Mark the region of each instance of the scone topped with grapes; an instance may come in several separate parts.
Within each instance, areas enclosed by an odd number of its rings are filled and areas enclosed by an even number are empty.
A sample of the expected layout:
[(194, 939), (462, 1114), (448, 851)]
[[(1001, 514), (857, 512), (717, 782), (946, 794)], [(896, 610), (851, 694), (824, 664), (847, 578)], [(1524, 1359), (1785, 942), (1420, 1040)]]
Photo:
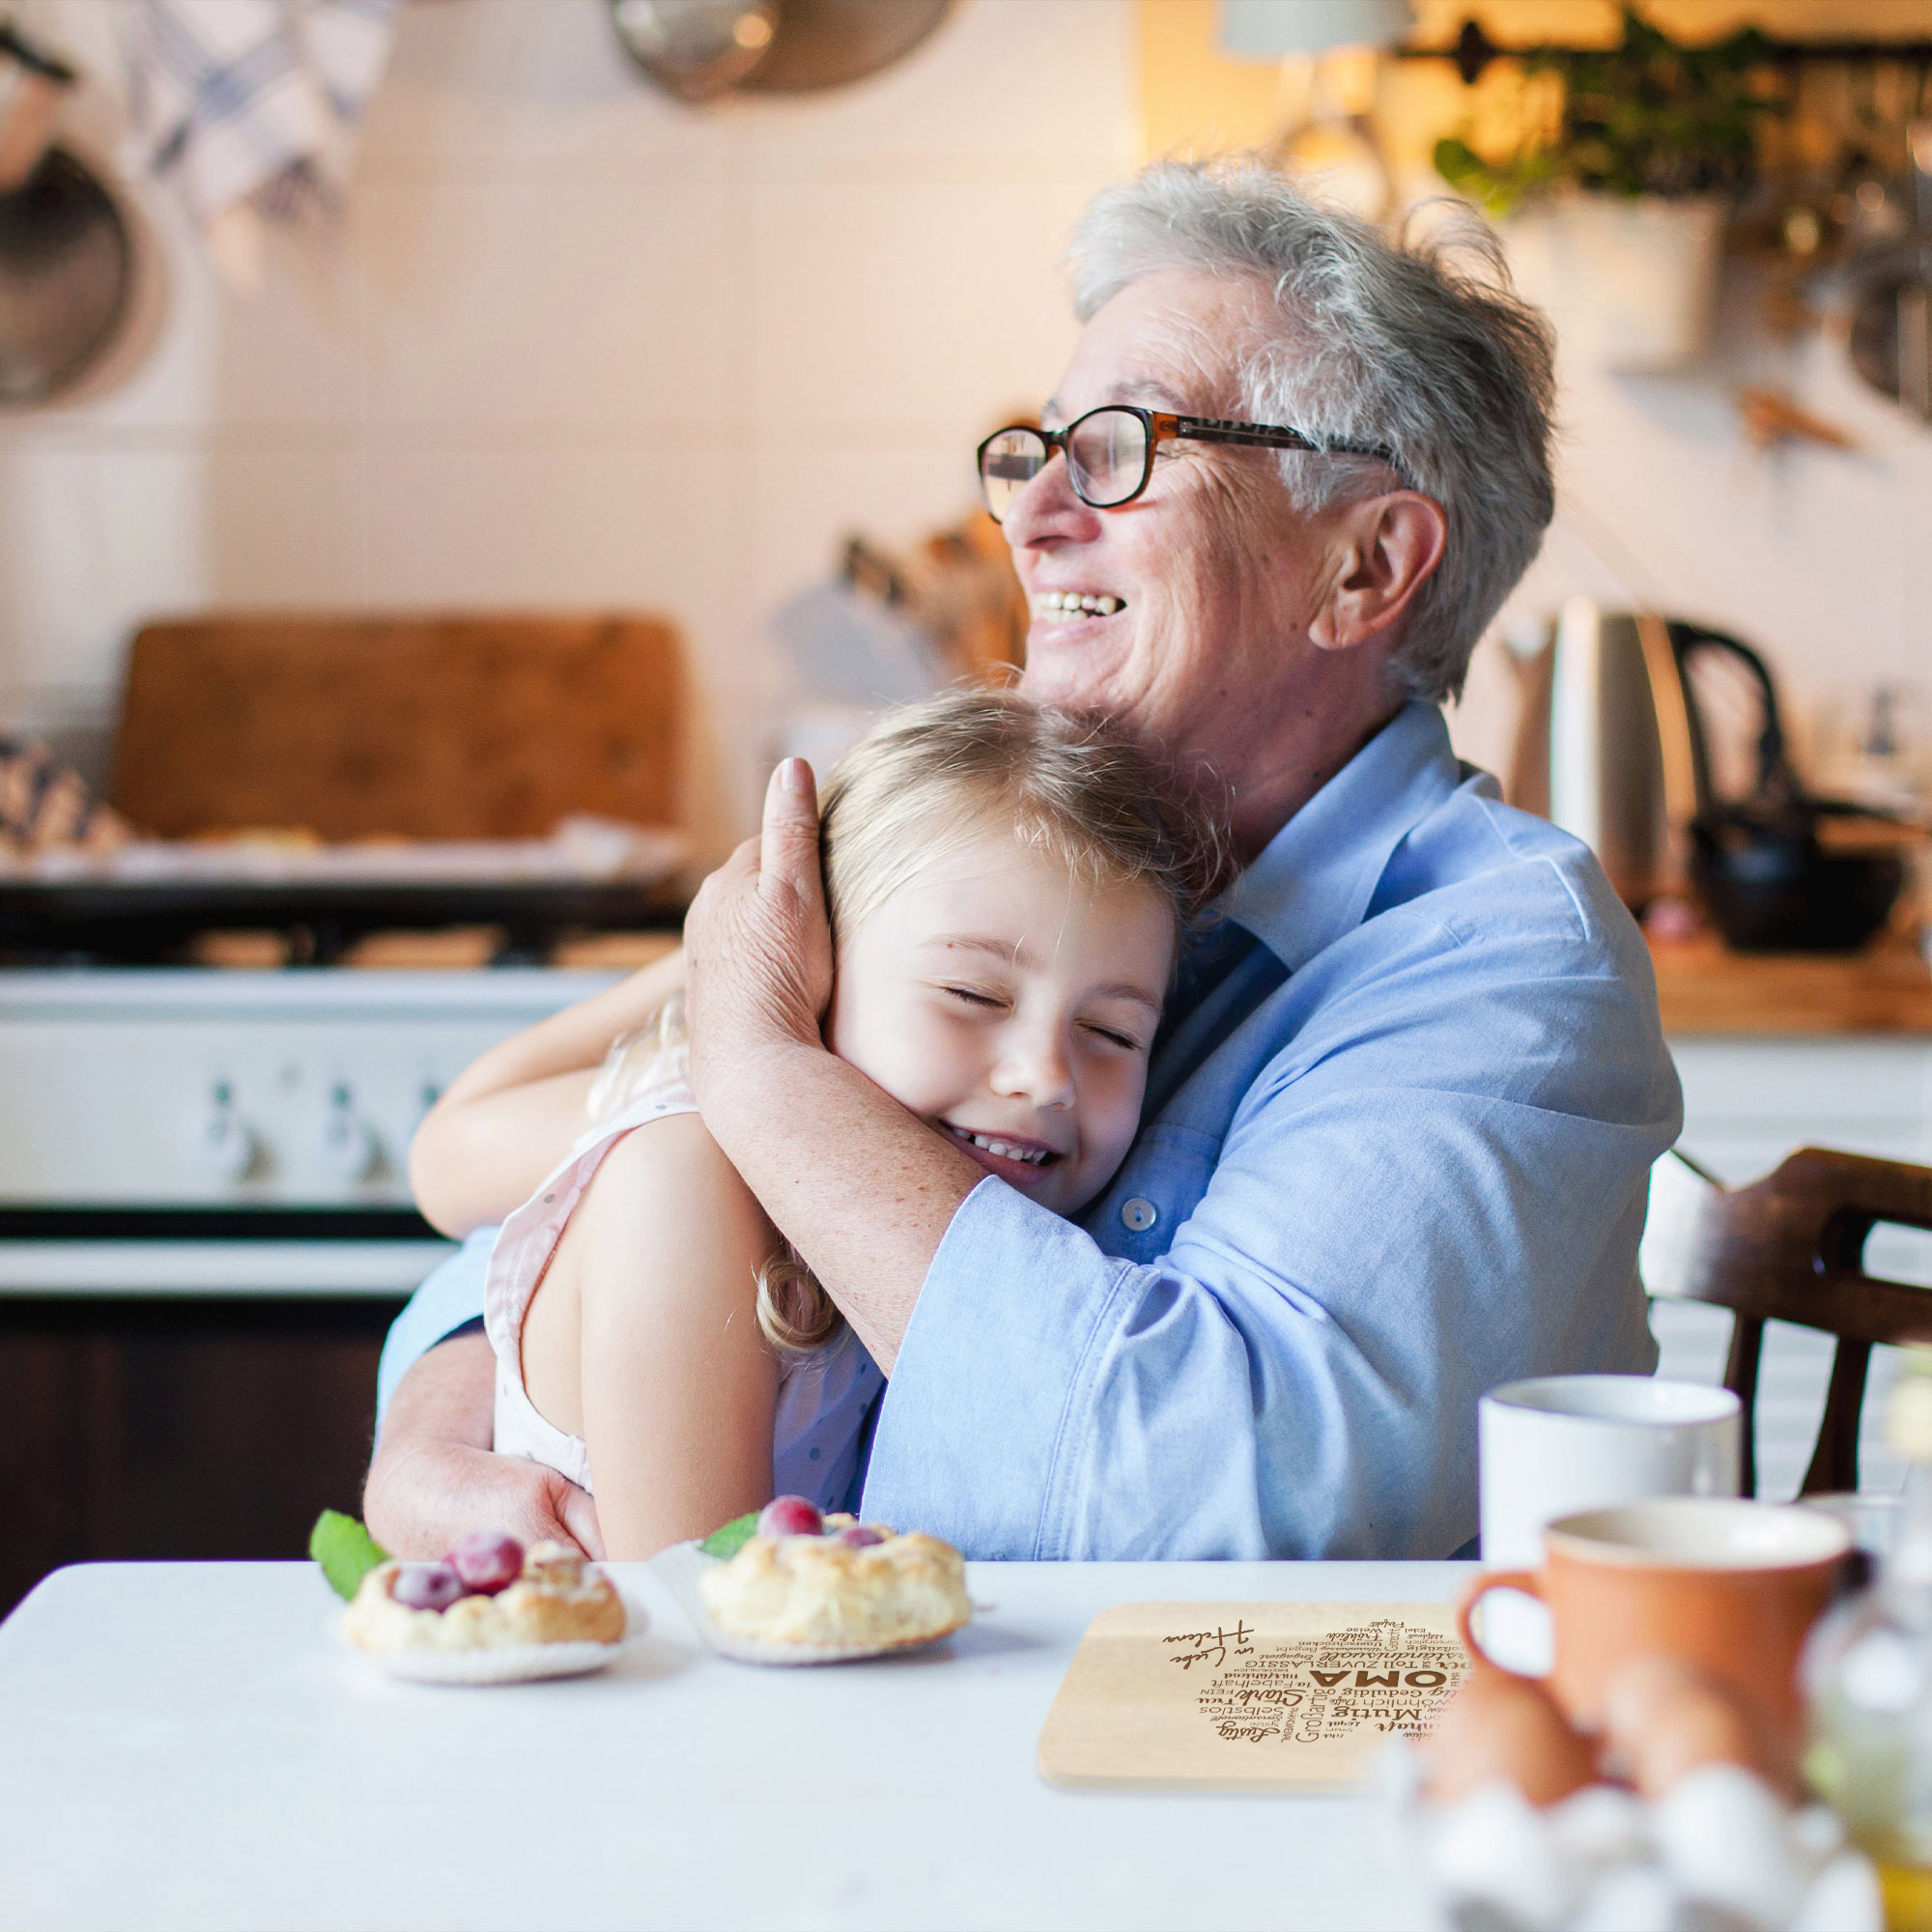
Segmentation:
[(624, 1637), (627, 1620), (622, 1599), (603, 1573), (567, 1545), (543, 1541), (526, 1548), (513, 1537), (481, 1533), (465, 1538), (440, 1563), (408, 1563), (387, 1559), (363, 1575), (343, 1623), (350, 1639), (370, 1651), (495, 1649), (559, 1642), (615, 1643)]
[(885, 1648), (929, 1641), (957, 1630), (969, 1621), (973, 1610), (965, 1590), (962, 1557), (950, 1544), (919, 1532), (899, 1534), (842, 1513), (823, 1515), (806, 1498), (782, 1495), (767, 1505), (754, 1521), (729, 1525), (700, 1548), (719, 1554), (735, 1545), (734, 1552), (703, 1574), (699, 1585), (708, 1613), (723, 1631), (741, 1638), (791, 1645), (867, 1645)]

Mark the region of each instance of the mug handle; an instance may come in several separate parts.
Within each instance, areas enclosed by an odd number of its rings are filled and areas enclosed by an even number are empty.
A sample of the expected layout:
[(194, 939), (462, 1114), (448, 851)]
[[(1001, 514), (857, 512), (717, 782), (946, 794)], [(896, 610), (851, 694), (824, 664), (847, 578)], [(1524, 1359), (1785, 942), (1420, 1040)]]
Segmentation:
[(1485, 1596), (1499, 1589), (1516, 1589), (1543, 1603), (1539, 1573), (1526, 1571), (1490, 1573), (1480, 1576), (1463, 1587), (1456, 1605), (1456, 1618), (1459, 1637), (1472, 1660), (1528, 1682), (1543, 1682), (1540, 1677), (1513, 1669), (1494, 1659), (1479, 1644), (1472, 1628), (1473, 1611)]

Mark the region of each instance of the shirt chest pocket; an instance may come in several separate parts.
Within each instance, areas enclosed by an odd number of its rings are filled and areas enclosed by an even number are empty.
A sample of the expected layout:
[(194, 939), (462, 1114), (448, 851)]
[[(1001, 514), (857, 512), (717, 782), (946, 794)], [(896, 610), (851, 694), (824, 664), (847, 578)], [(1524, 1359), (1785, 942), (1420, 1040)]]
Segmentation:
[(1104, 1252), (1127, 1260), (1146, 1263), (1165, 1252), (1179, 1228), (1194, 1211), (1208, 1188), (1219, 1152), (1219, 1140), (1194, 1129), (1172, 1123), (1157, 1123), (1139, 1139), (1110, 1186), (1083, 1216), (1083, 1226)]

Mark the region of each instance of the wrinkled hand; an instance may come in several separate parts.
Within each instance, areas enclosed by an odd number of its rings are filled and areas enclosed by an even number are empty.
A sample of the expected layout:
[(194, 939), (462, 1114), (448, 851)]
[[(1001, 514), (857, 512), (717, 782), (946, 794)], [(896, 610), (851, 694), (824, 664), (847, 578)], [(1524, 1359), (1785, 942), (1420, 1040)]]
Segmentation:
[(465, 1535), (477, 1530), (506, 1533), (527, 1546), (547, 1540), (572, 1544), (596, 1560), (604, 1555), (593, 1497), (555, 1471), (525, 1459), (464, 1446), (448, 1445), (411, 1454), (386, 1468), (380, 1451), (365, 1492), (364, 1512), (371, 1532), (390, 1553), (408, 1560), (433, 1561), (441, 1557)]
[(833, 992), (833, 951), (823, 895), (815, 789), (810, 765), (792, 758), (775, 770), (766, 797), (761, 836), (743, 844), (702, 884), (686, 920), (687, 1012), (692, 1043), (693, 1084), (708, 1119), (724, 1071), (745, 1065), (766, 1048), (820, 1044), (820, 1023)]
[(411, 1560), (437, 1560), (472, 1530), (508, 1533), (526, 1545), (544, 1540), (570, 1542), (594, 1558), (604, 1553), (593, 1499), (556, 1472), (532, 1462), (493, 1453), (494, 1350), (481, 1333), (447, 1338), (412, 1365), (394, 1393), (364, 1488), (363, 1512), (371, 1532), (392, 1554)]

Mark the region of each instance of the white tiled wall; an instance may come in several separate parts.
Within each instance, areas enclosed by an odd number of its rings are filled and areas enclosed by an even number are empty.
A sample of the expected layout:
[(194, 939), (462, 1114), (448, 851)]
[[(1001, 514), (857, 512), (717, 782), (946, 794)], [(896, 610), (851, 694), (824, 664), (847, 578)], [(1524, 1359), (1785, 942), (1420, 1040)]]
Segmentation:
[[(1843, 750), (1866, 718), (1875, 686), (1902, 687), (1908, 699), (1903, 721), (1916, 737), (1932, 732), (1932, 431), (1863, 384), (1833, 333), (1779, 337), (1765, 327), (1766, 275), (1760, 264), (1728, 262), (1711, 348), (1696, 364), (1676, 375), (1611, 374), (1560, 345), (1559, 509), (1541, 554), (1511, 600), (1504, 620), (1545, 621), (1577, 592), (1623, 611), (1644, 605), (1711, 624), (1758, 646), (1778, 677), (1789, 730), (1807, 773)], [(1464, 704), (1450, 714), (1451, 733), (1464, 756), (1496, 770), (1507, 760), (1519, 700), (1499, 639), (1479, 648)], [(1733, 394), (1747, 384), (1779, 390), (1858, 440), (1854, 451), (1792, 442), (1758, 452), (1747, 440)], [(1561, 329), (1565, 292), (1541, 286), (1527, 291), (1549, 302)], [(1932, 742), (1915, 748), (1932, 762)]]
[[(240, 299), (221, 289), (169, 196), (124, 179), (153, 267), (135, 343), (85, 396), (0, 423), (0, 717), (84, 731), (105, 719), (126, 636), (147, 615), (195, 606), (630, 606), (667, 611), (686, 632), (701, 705), (693, 812), (710, 849), (736, 836), (753, 805), (763, 697), (762, 624), (772, 606), (823, 574), (848, 528), (904, 540), (954, 517), (971, 502), (970, 446), (1002, 412), (1050, 390), (1073, 335), (1057, 264), (1074, 214), (1094, 188), (1133, 163), (1138, 136), (1132, 0), (965, 0), (932, 41), (894, 71), (838, 94), (688, 111), (657, 94), (626, 66), (600, 0), (410, 0), (366, 131), (353, 202), (341, 232), (277, 242), (262, 295)], [(109, 166), (122, 134), (116, 0), (27, 0), (20, 20), (89, 70), (70, 130)]]
[[(1628, 609), (1636, 600), (1718, 625), (1760, 645), (1789, 687), (1800, 724), (1821, 707), (1855, 705), (1857, 695), (1879, 683), (1908, 684), (1932, 700), (1932, 433), (1857, 379), (1840, 343), (1818, 332), (1779, 341), (1764, 326), (1765, 277), (1750, 263), (1729, 264), (1715, 344), (1704, 361), (1680, 376), (1614, 375), (1560, 355), (1564, 421), (1559, 515), (1542, 557), (1515, 601), (1518, 608), (1548, 610), (1575, 588)], [(1748, 446), (1732, 396), (1745, 384), (1778, 389), (1858, 440), (1855, 452), (1790, 443), (1760, 453)]]
[[(1073, 335), (1056, 265), (1073, 215), (1093, 187), (1133, 165), (1139, 144), (1136, 0), (965, 0), (928, 44), (889, 73), (836, 95), (687, 111), (628, 71), (599, 0), (408, 0), (342, 233), (278, 242), (263, 295), (240, 300), (219, 288), (169, 196), (125, 182), (153, 264), (135, 340), (86, 397), (0, 423), (0, 719), (84, 728), (105, 720), (125, 637), (147, 614), (197, 606), (631, 605), (668, 610), (689, 636), (701, 704), (693, 814), (710, 850), (740, 831), (754, 798), (766, 614), (821, 572), (848, 528), (902, 540), (953, 516), (970, 500), (966, 451), (992, 419), (1049, 389)], [(1578, 587), (1623, 604), (1639, 595), (1738, 630), (1769, 649), (1802, 706), (1887, 679), (1932, 679), (1932, 436), (1859, 386), (1830, 342), (1776, 343), (1758, 325), (1761, 293), (1746, 268), (1731, 275), (1721, 349), (1684, 377), (1614, 377), (1565, 360), (1564, 508), (1517, 607), (1541, 611)], [(122, 133), (116, 0), (18, 0), (22, 24), (80, 59), (91, 78), (69, 117), (73, 137), (110, 164)], [(1863, 440), (1861, 453), (1747, 451), (1729, 396), (1738, 381), (1779, 383)], [(1471, 755), (1494, 763), (1507, 746), (1508, 676), (1498, 667), (1455, 725)]]

